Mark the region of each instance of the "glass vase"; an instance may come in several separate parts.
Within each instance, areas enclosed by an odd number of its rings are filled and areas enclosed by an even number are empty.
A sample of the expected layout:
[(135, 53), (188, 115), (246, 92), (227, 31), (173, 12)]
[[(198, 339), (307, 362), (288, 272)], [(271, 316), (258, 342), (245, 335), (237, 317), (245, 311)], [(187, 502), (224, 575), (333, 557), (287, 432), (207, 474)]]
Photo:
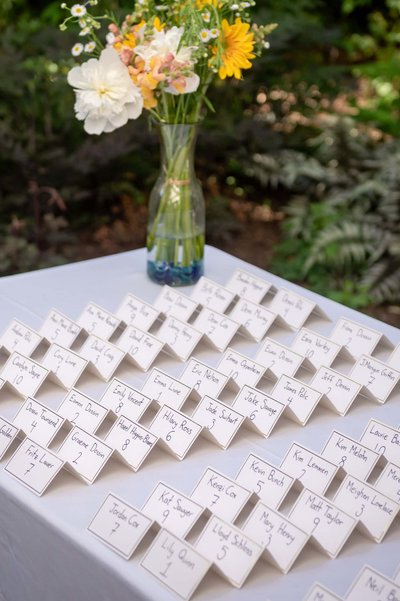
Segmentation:
[(194, 154), (197, 130), (196, 124), (159, 124), (161, 148), (161, 162), (159, 175), (150, 195), (148, 213), (147, 240), (147, 273), (152, 280), (160, 284), (167, 284), (171, 286), (181, 286), (193, 284), (204, 274), (205, 206), (203, 192), (194, 170)]

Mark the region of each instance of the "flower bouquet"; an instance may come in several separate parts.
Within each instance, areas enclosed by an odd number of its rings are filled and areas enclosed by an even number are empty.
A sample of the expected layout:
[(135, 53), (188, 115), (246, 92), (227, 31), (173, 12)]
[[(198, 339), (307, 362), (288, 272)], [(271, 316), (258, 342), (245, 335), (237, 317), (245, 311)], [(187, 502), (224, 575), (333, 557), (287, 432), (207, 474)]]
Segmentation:
[[(84, 122), (84, 128), (90, 135), (110, 132), (126, 124), (129, 119), (137, 119), (145, 109), (159, 126), (161, 142), (161, 167), (158, 179), (150, 195), (147, 237), (148, 261), (148, 274), (156, 282), (180, 285), (195, 283), (203, 273), (205, 219), (204, 201), (200, 185), (195, 176), (193, 165), (196, 126), (201, 118), (203, 107), (213, 109), (207, 97), (208, 88), (214, 78), (242, 78), (242, 71), (251, 68), (253, 59), (268, 45), (266, 38), (276, 25), (259, 26), (250, 23), (249, 9), (255, 2), (233, 2), (229, 0), (167, 0), (159, 4), (153, 0), (138, 0), (133, 10), (120, 22), (110, 13), (95, 15), (90, 9), (98, 4), (96, 0), (70, 6), (62, 4), (69, 14), (60, 27), (63, 31), (71, 23), (79, 25), (79, 41), (72, 47), (73, 56), (92, 54), (96, 56), (69, 70), (68, 81), (76, 93), (75, 116)], [(109, 27), (103, 44), (100, 38), (103, 22)]]

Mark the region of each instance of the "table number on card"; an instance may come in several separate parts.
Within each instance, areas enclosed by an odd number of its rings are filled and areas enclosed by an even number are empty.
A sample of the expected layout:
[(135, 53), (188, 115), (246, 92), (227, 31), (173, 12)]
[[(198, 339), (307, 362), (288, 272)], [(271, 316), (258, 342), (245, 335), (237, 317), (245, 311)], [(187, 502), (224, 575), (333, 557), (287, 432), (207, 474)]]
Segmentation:
[(310, 418), (312, 413), (321, 399), (322, 394), (299, 380), (285, 376), (281, 376), (271, 392), (271, 396), (275, 398), (286, 405), (285, 412), (295, 421), (304, 426)]
[(25, 438), (4, 468), (6, 472), (10, 474), (36, 494), (41, 496), (62, 468), (64, 464), (62, 460), (49, 450), (41, 446), (29, 438)]
[(162, 341), (145, 331), (139, 329), (133, 326), (128, 326), (123, 332), (118, 340), (115, 342), (116, 346), (126, 353), (127, 358), (143, 371), (147, 371), (151, 366), (165, 345)]
[(77, 323), (88, 332), (87, 333), (98, 337), (104, 340), (108, 340), (120, 325), (120, 319), (116, 316), (101, 307), (94, 302), (90, 302), (85, 308), (77, 319)]
[(229, 522), (233, 522), (252, 495), (252, 492), (233, 480), (221, 474), (212, 468), (207, 468), (192, 492), (190, 497), (216, 515)]
[(294, 351), (304, 356), (311, 364), (313, 368), (317, 369), (322, 366), (329, 367), (340, 353), (341, 354), (350, 358), (349, 354), (341, 345), (306, 328), (302, 328), (299, 332), (291, 346)]
[(0, 416), (0, 461), (16, 438), (19, 432), (19, 428), (16, 427)]
[(236, 269), (225, 286), (228, 289), (239, 296), (257, 304), (261, 303), (264, 298), (269, 291), (274, 290), (274, 286), (266, 280), (261, 279), (246, 271), (240, 269)]
[(218, 365), (218, 369), (232, 380), (238, 388), (242, 388), (246, 384), (250, 386), (256, 386), (263, 376), (266, 370), (263, 366), (255, 362), (250, 358), (239, 353), (230, 348), (228, 348), (221, 359)]
[(320, 367), (314, 376), (311, 382), (311, 386), (316, 390), (320, 392), (324, 395), (321, 399), (321, 403), (328, 406), (340, 415), (345, 415), (355, 399), (361, 391), (362, 385), (334, 370), (326, 367)]
[(71, 389), (63, 400), (57, 410), (59, 414), (69, 421), (73, 426), (77, 426), (89, 433), (94, 433), (99, 427), (104, 420), (108, 413), (107, 409), (86, 395), (75, 389)]
[(252, 491), (273, 510), (279, 507), (291, 488), (294, 482), (294, 478), (273, 465), (253, 454), (250, 454), (240, 469), (236, 477), (236, 481), (248, 490)]
[(42, 365), (50, 370), (50, 377), (67, 389), (74, 387), (88, 365), (88, 361), (79, 355), (67, 348), (65, 348), (56, 343), (52, 343), (42, 361)]
[(182, 361), (187, 361), (203, 335), (201, 332), (184, 322), (174, 317), (168, 316), (162, 324), (157, 333), (157, 337), (165, 343), (168, 350), (176, 357)]
[(167, 285), (164, 285), (160, 293), (154, 303), (154, 306), (158, 311), (164, 315), (178, 318), (184, 322), (189, 320), (198, 307), (198, 303), (184, 294), (178, 292)]
[(114, 377), (98, 402), (117, 416), (122, 415), (134, 421), (139, 421), (141, 417), (152, 402), (152, 399), (124, 382)]
[(320, 494), (324, 494), (338, 471), (338, 466), (332, 462), (296, 443), (293, 443), (282, 461), (280, 467), (294, 478), (295, 478), (300, 485), (313, 491)]
[(58, 450), (58, 454), (65, 462), (68, 469), (80, 477), (86, 484), (92, 484), (98, 476), (113, 452), (113, 449), (102, 441), (79, 428), (75, 427), (68, 435)]
[(381, 404), (385, 402), (392, 391), (398, 383), (400, 379), (400, 371), (395, 370), (394, 368), (372, 357), (366, 355), (362, 355), (354, 366), (350, 374), (351, 378), (365, 387), (370, 394)]
[(209, 366), (194, 358), (191, 358), (180, 377), (180, 381), (187, 385), (192, 389), (192, 393), (197, 399), (207, 395), (217, 398), (224, 388), (228, 381), (228, 377), (220, 372)]
[(184, 458), (202, 430), (202, 426), (183, 414), (167, 405), (163, 405), (154, 418), (149, 428), (152, 433), (157, 436), (168, 451), (180, 460)]
[(134, 552), (152, 525), (152, 520), (135, 508), (111, 493), (110, 492), (90, 523), (87, 529), (111, 549), (116, 552), (127, 560), (131, 558)]
[(31, 359), (15, 351), (8, 359), (1, 372), (1, 376), (16, 392), (24, 397), (34, 396), (42, 385), (50, 371)]
[(316, 304), (316, 303), (301, 295), (289, 290), (281, 288), (276, 293), (268, 307), (271, 311), (281, 316), (290, 327), (296, 330), (300, 329), (313, 312), (318, 313), (323, 316), (326, 316)]
[(141, 562), (141, 566), (153, 575), (160, 583), (168, 588), (184, 600), (188, 600), (193, 594), (211, 566), (211, 561), (204, 557), (188, 543), (175, 536), (166, 530), (162, 529), (149, 548)]
[(115, 313), (117, 317), (129, 326), (133, 326), (138, 327), (145, 331), (149, 330), (159, 317), (160, 312), (152, 306), (139, 299), (133, 295), (128, 293), (125, 297)]
[(13, 424), (33, 440), (38, 443), (45, 446), (49, 445), (64, 424), (64, 418), (60, 415), (33, 398), (27, 398), (13, 420)]
[(0, 340), (0, 348), (2, 347), (10, 354), (16, 351), (26, 356), (30, 356), (39, 345), (42, 340), (42, 336), (37, 332), (16, 319), (13, 319), (4, 332)]
[(224, 352), (240, 328), (240, 324), (224, 314), (217, 312), (206, 307), (204, 307), (199, 313), (193, 325), (200, 331), (203, 333), (206, 342), (209, 342), (212, 347), (216, 348), (219, 352)]
[(375, 419), (371, 419), (360, 438), (360, 442), (383, 456), (388, 460), (400, 466), (400, 431), (385, 424)]
[(307, 594), (303, 601), (341, 601), (344, 599), (338, 596), (327, 589), (318, 583), (315, 583), (312, 588)]
[(181, 408), (191, 392), (191, 387), (156, 368), (153, 368), (142, 388), (141, 392), (161, 406), (167, 404), (174, 409), (178, 410)]
[(88, 369), (89, 369), (105, 381), (109, 380), (124, 358), (126, 353), (111, 343), (105, 341), (98, 337), (90, 334), (83, 344), (79, 352), (80, 355), (89, 361)]
[(124, 416), (120, 416), (110, 430), (105, 438), (105, 442), (114, 449), (117, 456), (121, 461), (130, 467), (133, 471), (137, 471), (157, 443), (158, 438), (148, 430), (142, 426), (130, 420)]
[(362, 480), (366, 480), (377, 463), (380, 456), (379, 454), (355, 440), (344, 435), (336, 431), (333, 431), (322, 451), (321, 456), (336, 464), (346, 472)]
[(211, 280), (203, 276), (202, 276), (196, 285), (192, 293), (191, 298), (195, 299), (199, 304), (210, 309), (220, 313), (224, 313), (235, 298), (235, 294), (226, 288)]
[(263, 547), (265, 560), (266, 559), (284, 573), (287, 573), (306, 544), (309, 538), (309, 534), (303, 531), (288, 520), (281, 514), (273, 510), (267, 505), (259, 501), (252, 511), (242, 528), (242, 531), (253, 540)]
[(389, 461), (385, 466), (378, 478), (374, 484), (374, 488), (378, 491), (382, 493), (393, 500), (397, 503), (400, 503), (400, 467)]
[(330, 339), (345, 347), (353, 357), (358, 358), (363, 354), (370, 355), (382, 339), (387, 343), (387, 339), (379, 332), (369, 328), (360, 323), (355, 322), (342, 317), (338, 321), (331, 334)]
[(142, 506), (142, 511), (161, 526), (177, 536), (184, 538), (199, 518), (204, 511), (203, 507), (185, 495), (160, 481)]
[(245, 419), (243, 415), (220, 401), (206, 395), (202, 398), (191, 417), (203, 426), (202, 435), (210, 439), (223, 449), (227, 449)]
[(294, 376), (304, 361), (304, 357), (300, 354), (295, 352), (287, 347), (282, 345), (270, 338), (266, 338), (260, 350), (256, 356), (256, 360), (261, 364), (278, 380), (283, 374), (290, 377)]
[(50, 344), (56, 343), (66, 348), (70, 348), (79, 335), (82, 329), (81, 326), (64, 315), (60, 312), (52, 308), (42, 325), (39, 331), (40, 335), (44, 337)]
[(397, 601), (400, 597), (400, 585), (396, 585), (394, 581), (388, 578), (369, 566), (365, 566), (352, 584), (345, 597), (345, 601)]
[(240, 529), (224, 521), (220, 518), (212, 515), (195, 544), (196, 549), (210, 560), (218, 571), (229, 583), (238, 588), (241, 588), (249, 574), (254, 567), (261, 555), (263, 551), (262, 547), (251, 539)]
[(246, 422), (248, 426), (255, 430), (267, 438), (285, 409), (285, 404), (278, 401), (272, 397), (255, 388), (245, 385), (239, 392), (233, 402), (232, 407), (247, 418)]
[(252, 339), (258, 342), (262, 340), (267, 332), (276, 320), (280, 320), (277, 314), (262, 306), (251, 302), (245, 299), (239, 299), (228, 316), (241, 325), (242, 332), (247, 335)]

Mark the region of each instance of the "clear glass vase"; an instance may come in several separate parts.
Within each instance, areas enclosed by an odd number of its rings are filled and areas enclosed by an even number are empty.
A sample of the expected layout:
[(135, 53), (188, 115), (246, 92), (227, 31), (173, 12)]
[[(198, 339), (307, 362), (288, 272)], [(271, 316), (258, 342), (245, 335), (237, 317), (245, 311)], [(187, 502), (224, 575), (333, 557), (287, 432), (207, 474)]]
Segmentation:
[(173, 286), (183, 286), (195, 283), (204, 274), (204, 263), (205, 209), (203, 192), (194, 170), (194, 156), (197, 128), (196, 124), (159, 124), (161, 148), (161, 166), (158, 178), (150, 194), (148, 213), (147, 242), (147, 271), (150, 278), (157, 283)]

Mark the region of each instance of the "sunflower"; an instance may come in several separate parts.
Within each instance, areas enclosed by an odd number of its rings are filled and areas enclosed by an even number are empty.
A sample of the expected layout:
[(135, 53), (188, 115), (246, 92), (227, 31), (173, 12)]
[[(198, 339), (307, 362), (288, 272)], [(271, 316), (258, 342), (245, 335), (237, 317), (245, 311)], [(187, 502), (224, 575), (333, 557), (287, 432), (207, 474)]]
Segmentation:
[(252, 67), (250, 60), (255, 58), (255, 54), (253, 54), (254, 44), (254, 34), (249, 32), (250, 24), (242, 22), (240, 18), (236, 18), (235, 23), (230, 25), (225, 18), (222, 22), (222, 29), (220, 39), (223, 49), (221, 57), (222, 64), (218, 72), (221, 79), (233, 76), (239, 80), (241, 77), (241, 69), (248, 69)]

